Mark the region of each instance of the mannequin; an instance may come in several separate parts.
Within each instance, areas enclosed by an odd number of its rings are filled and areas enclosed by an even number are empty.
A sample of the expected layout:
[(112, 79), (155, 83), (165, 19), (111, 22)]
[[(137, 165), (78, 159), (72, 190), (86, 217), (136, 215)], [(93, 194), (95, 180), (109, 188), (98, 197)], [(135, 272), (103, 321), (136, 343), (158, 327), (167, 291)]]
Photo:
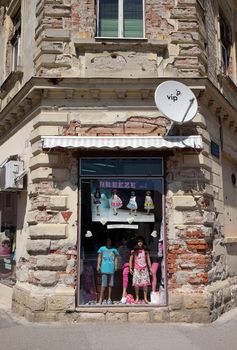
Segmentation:
[(148, 215), (152, 214), (150, 212), (150, 210), (154, 209), (154, 205), (153, 200), (151, 196), (151, 192), (150, 191), (146, 191), (145, 197), (144, 208), (145, 209), (147, 210), (147, 215)]
[(121, 208), (123, 204), (121, 199), (117, 194), (117, 190), (115, 189), (112, 190), (111, 205), (113, 209), (113, 213), (114, 215), (118, 215), (117, 209)]
[(132, 215), (133, 213), (136, 217), (137, 213), (137, 208), (138, 208), (136, 200), (136, 195), (134, 191), (132, 191), (131, 194), (129, 201), (128, 205), (127, 203), (127, 208), (131, 209), (130, 210), (129, 214)]
[(143, 288), (144, 300), (145, 304), (149, 304), (149, 302), (147, 298), (147, 289), (149, 284), (150, 286), (150, 281), (149, 270), (151, 275), (151, 263), (149, 253), (147, 248), (145, 244), (144, 238), (142, 236), (138, 236), (140, 237), (137, 237), (137, 241), (133, 251), (131, 252), (129, 264), (130, 266), (130, 272), (133, 276), (133, 286), (135, 287), (135, 291), (136, 297), (135, 304), (139, 303), (139, 288), (141, 287)]
[(97, 187), (96, 190), (94, 194), (94, 197), (93, 202), (94, 202), (96, 209), (96, 213), (98, 217), (100, 214), (101, 197), (101, 194), (99, 189)]
[(99, 304), (102, 304), (104, 296), (105, 289), (108, 287), (108, 300), (105, 302), (108, 304), (112, 304), (111, 293), (112, 295), (112, 289), (114, 285), (114, 273), (117, 269), (117, 262), (118, 264), (117, 258), (119, 254), (117, 249), (116, 248), (112, 248), (112, 243), (110, 238), (107, 238), (106, 243), (106, 245), (99, 248), (98, 253), (97, 268), (97, 272), (102, 274), (102, 279), (100, 295), (99, 300)]

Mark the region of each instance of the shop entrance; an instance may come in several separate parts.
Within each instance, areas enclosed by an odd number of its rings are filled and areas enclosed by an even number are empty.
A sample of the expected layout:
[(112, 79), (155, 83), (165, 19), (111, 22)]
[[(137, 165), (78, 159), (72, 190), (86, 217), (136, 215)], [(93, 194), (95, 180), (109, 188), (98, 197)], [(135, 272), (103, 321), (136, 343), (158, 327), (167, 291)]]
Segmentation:
[[(144, 290), (147, 289), (148, 302), (156, 305), (165, 304), (166, 287), (165, 274), (165, 251), (164, 247), (165, 241), (163, 233), (163, 202), (164, 198), (163, 181), (163, 158), (154, 158), (138, 159), (130, 158), (102, 159), (80, 159), (80, 220), (81, 224), (80, 235), (80, 256), (78, 288), (78, 305), (135, 305), (145, 303)], [(134, 279), (136, 275), (139, 269), (139, 299), (137, 296)], [(137, 240), (139, 236), (143, 241), (143, 249), (137, 248)], [(144, 249), (144, 261), (142, 266), (137, 265)], [(148, 276), (142, 276), (147, 268)], [(133, 272), (129, 271), (132, 266)], [(132, 262), (130, 258), (133, 254)]]

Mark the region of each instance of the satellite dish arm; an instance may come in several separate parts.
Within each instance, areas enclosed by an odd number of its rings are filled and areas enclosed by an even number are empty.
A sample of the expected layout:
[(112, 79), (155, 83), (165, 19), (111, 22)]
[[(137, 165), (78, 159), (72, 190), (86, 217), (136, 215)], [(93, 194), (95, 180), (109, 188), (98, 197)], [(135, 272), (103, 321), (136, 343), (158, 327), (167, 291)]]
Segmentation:
[(190, 99), (189, 102), (190, 102), (188, 107), (181, 122), (181, 125), (183, 123), (187, 115), (195, 100), (194, 98)]

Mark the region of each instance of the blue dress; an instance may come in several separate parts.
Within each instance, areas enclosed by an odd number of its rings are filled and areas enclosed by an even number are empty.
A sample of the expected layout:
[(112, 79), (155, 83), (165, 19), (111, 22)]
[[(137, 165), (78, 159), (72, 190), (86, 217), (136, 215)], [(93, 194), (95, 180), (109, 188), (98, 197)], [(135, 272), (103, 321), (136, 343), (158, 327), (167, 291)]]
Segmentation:
[(132, 196), (132, 198), (131, 196), (128, 205), (127, 203), (127, 208), (136, 210), (138, 208), (136, 200), (136, 196)]

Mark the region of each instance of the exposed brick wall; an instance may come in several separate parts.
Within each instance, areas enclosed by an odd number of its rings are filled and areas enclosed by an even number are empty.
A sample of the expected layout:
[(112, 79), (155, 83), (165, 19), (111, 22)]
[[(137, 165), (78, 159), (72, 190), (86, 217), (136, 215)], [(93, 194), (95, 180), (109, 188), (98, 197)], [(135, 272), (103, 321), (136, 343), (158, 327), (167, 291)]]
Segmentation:
[(76, 30), (78, 32), (78, 36), (82, 38), (93, 38), (96, 34), (96, 2), (93, 0), (82, 0), (78, 1), (72, 0), (71, 17), (71, 28)]
[(94, 125), (81, 125), (81, 123), (77, 121), (71, 121), (68, 127), (63, 129), (63, 135), (68, 135), (75, 136), (79, 135), (83, 136), (90, 135), (99, 135), (103, 136), (114, 135), (155, 135), (162, 136), (166, 134), (167, 128), (171, 123), (164, 117), (152, 118), (146, 118), (142, 117), (130, 117), (127, 121), (115, 123), (111, 125), (100, 125), (102, 126)]
[(175, 0), (162, 0), (158, 1), (152, 0), (145, 0), (145, 36), (149, 39), (159, 39), (163, 36), (167, 37), (167, 36), (171, 34), (174, 29), (174, 24), (170, 23), (169, 19), (171, 10), (173, 10), (175, 5)]

